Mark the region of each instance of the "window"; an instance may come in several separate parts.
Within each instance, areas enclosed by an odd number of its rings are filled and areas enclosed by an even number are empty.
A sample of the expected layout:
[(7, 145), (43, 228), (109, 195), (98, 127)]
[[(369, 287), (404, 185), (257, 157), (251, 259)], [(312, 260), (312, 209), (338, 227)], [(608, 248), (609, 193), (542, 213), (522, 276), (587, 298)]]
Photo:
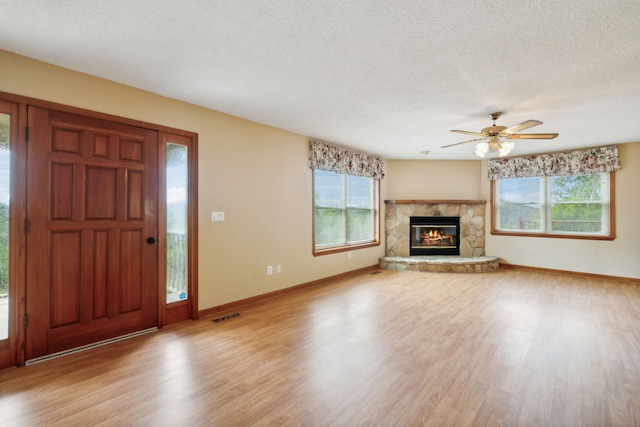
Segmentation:
[(361, 247), (379, 245), (379, 215), (378, 204), (379, 182), (373, 178), (357, 176), (315, 169), (313, 173), (314, 217), (314, 255), (336, 252)]
[[(0, 113), (0, 340), (6, 340), (9, 336), (9, 268), (10, 264), (9, 255), (10, 225), (9, 220), (10, 210), (9, 206), (10, 202), (10, 185), (11, 173), (10, 156), (11, 114)], [(10, 304), (15, 304), (12, 300)]]
[(164, 238), (159, 239), (159, 250), (161, 263), (160, 277), (166, 287), (161, 298), (162, 304), (159, 315), (159, 327), (187, 319), (197, 318), (198, 309), (197, 298), (197, 238), (197, 196), (197, 134), (175, 133), (162, 132), (161, 137), (162, 149), (160, 159), (164, 167), (164, 181), (160, 197), (161, 203), (161, 229), (164, 233)]
[(166, 201), (167, 223), (166, 250), (167, 261), (166, 282), (166, 302), (171, 303), (188, 299), (188, 269), (188, 200), (188, 155), (188, 146), (169, 142), (166, 145)]
[(613, 217), (613, 173), (593, 173), (580, 175), (550, 176), (498, 179), (493, 181), (493, 213), (492, 234), (531, 235), (549, 235), (554, 237), (614, 239)]

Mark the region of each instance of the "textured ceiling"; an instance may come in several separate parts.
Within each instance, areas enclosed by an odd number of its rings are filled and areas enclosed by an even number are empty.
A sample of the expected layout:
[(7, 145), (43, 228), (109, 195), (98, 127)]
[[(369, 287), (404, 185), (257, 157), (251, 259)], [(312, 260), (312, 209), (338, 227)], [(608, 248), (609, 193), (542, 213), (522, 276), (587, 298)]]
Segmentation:
[(0, 19), (0, 48), (5, 50), (265, 124), (390, 158), (473, 159), (474, 142), (441, 150), (444, 145), (471, 139), (449, 129), (476, 131), (491, 124), (487, 114), (496, 111), (506, 112), (496, 124), (510, 126), (531, 118), (545, 123), (526, 132), (559, 132), (559, 137), (551, 141), (519, 140), (513, 155), (640, 141), (640, 0), (512, 1), (390, 0), (332, 1), (310, 0), (144, 0), (2, 0)]

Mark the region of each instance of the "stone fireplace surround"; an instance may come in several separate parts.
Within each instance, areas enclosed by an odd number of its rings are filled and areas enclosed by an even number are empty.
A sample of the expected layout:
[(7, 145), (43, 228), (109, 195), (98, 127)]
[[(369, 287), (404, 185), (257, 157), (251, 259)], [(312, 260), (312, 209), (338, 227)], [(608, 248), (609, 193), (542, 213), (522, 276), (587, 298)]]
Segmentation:
[[(379, 264), (380, 268), (396, 270), (407, 270), (441, 272), (484, 272), (493, 271), (498, 268), (498, 257), (485, 257), (485, 221), (486, 201), (482, 200), (386, 200), (385, 221), (385, 257), (381, 258)], [(409, 222), (411, 216), (460, 216), (460, 256), (410, 256), (410, 227)]]

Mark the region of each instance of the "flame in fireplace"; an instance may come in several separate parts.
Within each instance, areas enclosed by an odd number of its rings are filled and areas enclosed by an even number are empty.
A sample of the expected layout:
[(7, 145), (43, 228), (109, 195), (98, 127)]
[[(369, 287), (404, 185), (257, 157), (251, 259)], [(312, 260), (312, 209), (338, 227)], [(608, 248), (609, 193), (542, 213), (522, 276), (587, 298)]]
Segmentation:
[(453, 235), (448, 234), (444, 234), (438, 229), (429, 229), (428, 232), (424, 232), (421, 236), (422, 244), (429, 246), (452, 245), (454, 244), (454, 240)]

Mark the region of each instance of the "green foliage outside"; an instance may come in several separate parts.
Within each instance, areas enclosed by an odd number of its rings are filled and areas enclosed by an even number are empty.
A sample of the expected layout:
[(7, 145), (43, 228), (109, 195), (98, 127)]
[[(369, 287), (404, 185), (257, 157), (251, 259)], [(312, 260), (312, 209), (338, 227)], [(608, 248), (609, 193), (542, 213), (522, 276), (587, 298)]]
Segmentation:
[(176, 293), (187, 292), (188, 284), (188, 275), (187, 262), (188, 256), (187, 238), (185, 234), (171, 233), (167, 233), (167, 291)]
[(0, 296), (6, 295), (8, 293), (9, 273), (9, 241), (8, 212), (9, 208), (7, 204), (0, 203)]
[(0, 149), (8, 149), (10, 140), (10, 114), (0, 114)]
[(531, 231), (540, 230), (541, 208), (529, 205), (503, 202), (499, 208), (500, 222), (500, 229), (507, 230), (529, 230)]
[(553, 203), (551, 209), (551, 223), (553, 231), (590, 232), (601, 232), (602, 204), (602, 186), (600, 174), (589, 174), (587, 175), (577, 175), (553, 177), (551, 195)]
[[(0, 203), (0, 296), (6, 295), (8, 292), (9, 256), (9, 223), (8, 219), (9, 207), (6, 203)], [(0, 114), (0, 150), (9, 150), (10, 134), (10, 114)]]
[(347, 209), (347, 242), (360, 242), (374, 239), (373, 238), (372, 233), (373, 228), (372, 217), (372, 211), (368, 209), (352, 209)]
[(348, 209), (346, 213), (347, 218), (346, 231), (346, 243), (343, 230), (343, 210), (338, 208), (315, 208), (315, 245), (339, 245), (353, 242), (373, 240), (372, 232), (373, 228), (372, 217), (372, 211), (368, 209)]
[(339, 244), (342, 240), (342, 210), (337, 208), (315, 208), (315, 244), (320, 245)]

